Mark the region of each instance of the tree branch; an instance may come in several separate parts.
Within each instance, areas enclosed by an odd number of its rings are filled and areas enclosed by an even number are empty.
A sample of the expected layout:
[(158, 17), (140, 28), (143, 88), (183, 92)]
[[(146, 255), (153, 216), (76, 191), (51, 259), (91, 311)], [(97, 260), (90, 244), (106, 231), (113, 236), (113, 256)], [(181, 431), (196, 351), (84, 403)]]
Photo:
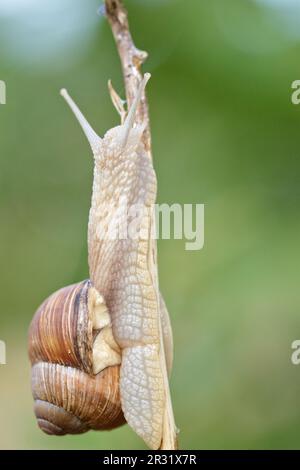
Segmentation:
[[(114, 36), (121, 61), (126, 92), (127, 104), (127, 109), (129, 109), (137, 93), (140, 82), (142, 77), (141, 72), (141, 66), (148, 56), (146, 52), (137, 49), (133, 41), (129, 28), (127, 12), (123, 5), (122, 0), (105, 0), (106, 14)], [(163, 421), (163, 435), (160, 449), (169, 450), (173, 450), (177, 449), (177, 430), (175, 425), (171, 399), (166, 367), (165, 354), (163, 350), (162, 354), (163, 360), (163, 372), (165, 379), (166, 406)], [(143, 142), (150, 159), (152, 158), (151, 149), (151, 139), (149, 115), (147, 101), (145, 93), (144, 94), (137, 112), (137, 121), (140, 125), (146, 123), (146, 126), (143, 137)], [(118, 103), (118, 98), (110, 87), (113, 101), (122, 118), (122, 111)], [(156, 261), (156, 243), (152, 248), (154, 257)], [(161, 345), (163, 343), (161, 337)]]
[[(142, 75), (140, 70), (141, 66), (148, 56), (146, 52), (137, 49), (133, 41), (129, 28), (127, 12), (121, 0), (105, 0), (106, 14), (114, 36), (121, 61), (126, 92), (127, 106), (129, 109), (137, 92)], [(137, 111), (137, 122), (141, 124), (146, 122), (147, 125), (144, 133), (143, 140), (146, 149), (151, 157), (151, 143), (150, 124), (147, 101), (145, 94)]]

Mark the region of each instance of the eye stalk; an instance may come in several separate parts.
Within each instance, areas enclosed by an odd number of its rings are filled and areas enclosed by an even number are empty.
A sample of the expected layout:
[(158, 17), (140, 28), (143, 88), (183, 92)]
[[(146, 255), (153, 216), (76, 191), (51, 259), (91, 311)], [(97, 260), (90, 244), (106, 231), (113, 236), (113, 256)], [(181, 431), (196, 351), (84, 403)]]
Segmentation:
[(137, 109), (139, 105), (147, 83), (151, 77), (151, 73), (146, 73), (143, 78), (141, 82), (136, 96), (130, 109), (123, 126), (124, 135), (122, 144), (125, 147), (131, 129), (133, 128), (134, 122), (136, 115)]
[(66, 101), (70, 107), (82, 128), (89, 142), (93, 152), (93, 155), (99, 151), (99, 147), (102, 141), (102, 140), (97, 134), (86, 119), (76, 104), (73, 100), (68, 93), (66, 89), (62, 89), (60, 92), (61, 95)]
[[(76, 104), (73, 100), (68, 93), (66, 89), (62, 89), (60, 93), (66, 101), (70, 107), (82, 128), (89, 142), (92, 149), (94, 155), (99, 152), (99, 148), (102, 140), (93, 129)], [(147, 83), (151, 77), (151, 73), (146, 73), (143, 78), (141, 82), (137, 93), (123, 125), (121, 127), (121, 136), (120, 143), (123, 149), (126, 145), (130, 132), (133, 127), (136, 116), (137, 109), (140, 103)]]

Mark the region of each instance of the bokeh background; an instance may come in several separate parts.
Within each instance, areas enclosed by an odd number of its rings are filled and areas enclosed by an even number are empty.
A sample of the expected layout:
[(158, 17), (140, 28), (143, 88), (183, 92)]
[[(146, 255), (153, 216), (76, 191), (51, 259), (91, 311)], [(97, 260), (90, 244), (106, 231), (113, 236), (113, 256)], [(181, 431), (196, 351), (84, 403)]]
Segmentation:
[[(292, 0), (127, 0), (135, 43), (151, 53), (144, 70), (153, 73), (148, 92), (151, 110), (154, 155), (159, 185), (158, 202), (205, 203), (205, 248), (201, 251), (184, 251), (184, 241), (159, 241), (160, 284), (172, 316), (175, 340), (175, 360), (172, 389), (181, 446), (186, 449), (245, 448), (300, 448), (300, 368), (291, 364), (291, 342), (300, 338), (299, 267), (300, 217), (300, 108), (291, 104), (291, 82), (300, 78), (300, 1)], [(27, 329), (34, 311), (43, 299), (58, 288), (88, 277), (86, 236), (92, 177), (92, 160), (86, 139), (59, 94), (60, 87), (66, 86), (96, 129), (102, 134), (119, 121), (107, 93), (107, 79), (111, 78), (118, 92), (124, 95), (119, 61), (110, 30), (104, 18), (96, 14), (100, 0), (0, 0), (0, 78), (7, 83), (7, 104), (0, 107), (0, 266), (1, 303), (0, 338), (7, 343), (7, 366), (0, 366), (0, 447), (6, 449), (111, 449), (144, 448), (143, 444), (127, 426), (115, 431), (60, 438), (48, 437), (38, 430), (32, 410), (29, 363), (27, 357)]]

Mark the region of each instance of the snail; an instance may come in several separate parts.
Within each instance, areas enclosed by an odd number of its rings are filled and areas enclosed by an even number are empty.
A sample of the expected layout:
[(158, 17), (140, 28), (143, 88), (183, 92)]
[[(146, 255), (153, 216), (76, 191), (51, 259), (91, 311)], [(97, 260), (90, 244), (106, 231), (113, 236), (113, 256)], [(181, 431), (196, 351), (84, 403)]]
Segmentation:
[[(39, 308), (31, 324), (29, 336), (29, 354), (32, 365), (32, 387), (36, 414), (40, 428), (49, 434), (81, 433), (91, 429), (112, 429), (127, 422), (151, 449), (168, 448), (176, 432), (170, 395), (168, 377), (172, 368), (173, 354), (172, 330), (168, 313), (158, 288), (155, 242), (151, 236), (154, 224), (154, 205), (156, 197), (156, 178), (152, 162), (142, 140), (145, 124), (136, 121), (136, 112), (144, 97), (144, 91), (151, 74), (144, 74), (127, 116), (122, 106), (122, 102), (110, 84), (110, 91), (113, 103), (121, 115), (121, 125), (111, 129), (101, 138), (96, 134), (65, 89), (60, 92), (75, 114), (90, 144), (94, 158), (94, 175), (92, 199), (88, 228), (88, 242), (90, 279), (62, 289), (51, 296)], [(129, 208), (135, 204), (141, 204), (146, 210), (141, 223), (147, 236), (116, 238), (106, 236), (112, 221), (122, 226), (128, 222), (131, 216), (126, 212), (112, 211), (111, 208), (121, 208), (125, 198)]]

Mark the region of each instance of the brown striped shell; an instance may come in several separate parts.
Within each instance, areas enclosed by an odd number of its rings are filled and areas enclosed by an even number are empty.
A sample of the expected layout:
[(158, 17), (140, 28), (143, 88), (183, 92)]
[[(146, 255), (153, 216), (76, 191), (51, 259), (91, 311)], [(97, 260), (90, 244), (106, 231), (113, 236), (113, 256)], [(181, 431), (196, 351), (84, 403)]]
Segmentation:
[(120, 352), (112, 336), (109, 314), (101, 297), (89, 280), (61, 289), (50, 296), (38, 309), (31, 323), (29, 334), (29, 355), (32, 366), (32, 389), (34, 400), (34, 408), (39, 427), (46, 433), (60, 435), (82, 433), (92, 429), (97, 430), (112, 429), (121, 425), (125, 422), (121, 407), (119, 387)]

